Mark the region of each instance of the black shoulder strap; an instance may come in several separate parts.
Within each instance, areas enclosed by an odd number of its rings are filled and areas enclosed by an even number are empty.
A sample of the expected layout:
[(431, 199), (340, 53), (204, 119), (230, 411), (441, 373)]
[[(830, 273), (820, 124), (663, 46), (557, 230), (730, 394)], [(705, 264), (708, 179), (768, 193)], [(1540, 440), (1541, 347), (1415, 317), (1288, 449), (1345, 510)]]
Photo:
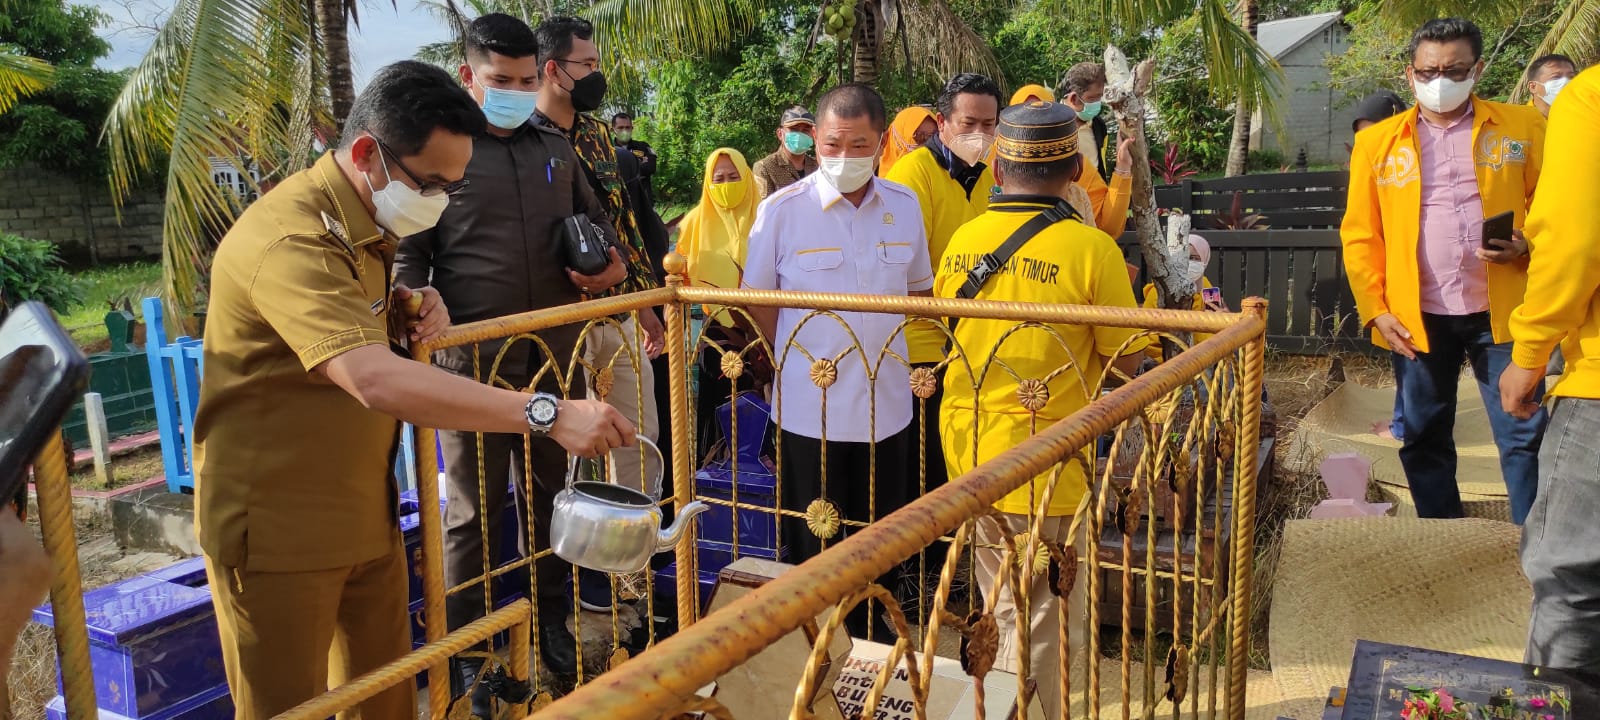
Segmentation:
[(990, 277), (1004, 266), (1031, 239), (1050, 226), (1069, 219), (1082, 222), (1081, 215), (1069, 204), (1063, 200), (1031, 218), (1015, 231), (995, 250), (982, 256), (974, 267), (968, 272), (966, 280), (955, 296), (961, 299), (971, 299), (980, 291)]

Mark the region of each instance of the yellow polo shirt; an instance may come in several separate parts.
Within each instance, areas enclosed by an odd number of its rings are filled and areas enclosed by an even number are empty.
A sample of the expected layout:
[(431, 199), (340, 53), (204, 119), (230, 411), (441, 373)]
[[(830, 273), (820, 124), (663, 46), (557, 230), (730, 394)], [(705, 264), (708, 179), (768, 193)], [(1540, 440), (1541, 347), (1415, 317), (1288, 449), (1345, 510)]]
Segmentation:
[[(952, 478), (1008, 450), (1039, 431), (1088, 405), (1104, 366), (1100, 358), (1142, 352), (1149, 342), (1141, 339), (1122, 347), (1135, 333), (1133, 329), (1056, 324), (1013, 331), (1016, 321), (967, 319), (957, 322), (955, 356), (946, 372), (940, 426), (947, 467)], [(1027, 242), (978, 294), (975, 299), (1048, 304), (1073, 304), (1137, 308), (1122, 253), (1113, 239), (1099, 230), (1073, 220), (1054, 224)], [(955, 298), (975, 261), (1056, 200), (1037, 196), (1002, 195), (994, 197), (987, 212), (955, 232), (935, 273), (935, 295)], [(1063, 469), (1047, 512), (1053, 516), (1072, 515), (1088, 485), (1080, 463), (1068, 463)], [(1036, 506), (1050, 477), (1048, 472), (1006, 496), (995, 507), (1005, 513), (1028, 514)], [(1030, 411), (1020, 403), (1018, 388), (1031, 380), (1044, 381), (1048, 396), (1040, 410)]]
[[(937, 268), (948, 243), (959, 228), (985, 212), (995, 183), (992, 169), (986, 166), (969, 194), (939, 162), (926, 145), (897, 160), (886, 179), (908, 187), (917, 196), (928, 245), (928, 255), (933, 267)], [(907, 327), (906, 334), (911, 363), (937, 363), (944, 358), (945, 335), (935, 328), (920, 323)]]

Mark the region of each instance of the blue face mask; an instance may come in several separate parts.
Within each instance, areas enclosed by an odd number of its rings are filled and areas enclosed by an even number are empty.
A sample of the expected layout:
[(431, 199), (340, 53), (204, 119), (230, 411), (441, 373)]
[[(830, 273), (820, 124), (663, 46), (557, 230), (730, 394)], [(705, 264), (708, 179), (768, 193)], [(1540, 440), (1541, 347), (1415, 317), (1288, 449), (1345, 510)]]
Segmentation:
[(1103, 101), (1086, 102), (1083, 110), (1077, 112), (1077, 116), (1080, 121), (1088, 121), (1092, 119), (1100, 113), (1103, 105)]
[(813, 148), (814, 144), (812, 137), (803, 133), (791, 131), (785, 134), (784, 141), (785, 147), (792, 153), (798, 155), (803, 154), (809, 151)]
[(482, 109), (488, 122), (495, 127), (505, 130), (514, 130), (527, 122), (534, 112), (538, 96), (538, 92), (508, 90), (489, 87), (484, 87), (484, 100)]

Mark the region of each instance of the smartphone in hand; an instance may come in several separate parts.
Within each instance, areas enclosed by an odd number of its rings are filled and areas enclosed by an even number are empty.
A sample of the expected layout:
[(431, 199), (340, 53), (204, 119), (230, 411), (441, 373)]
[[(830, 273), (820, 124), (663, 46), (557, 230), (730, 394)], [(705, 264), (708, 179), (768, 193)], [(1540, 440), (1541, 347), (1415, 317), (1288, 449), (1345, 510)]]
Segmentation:
[(1203, 304), (1211, 308), (1219, 308), (1223, 305), (1221, 288), (1211, 287), (1202, 288), (1201, 293)]
[(75, 399), (82, 394), (88, 375), (89, 363), (48, 309), (39, 302), (27, 302), (13, 309), (0, 326), (0, 509), (22, 491), (27, 469), (61, 423)]
[(1514, 211), (1506, 211), (1483, 220), (1481, 242), (1483, 249), (1490, 251), (1499, 251), (1505, 249), (1491, 242), (1491, 240), (1499, 240), (1509, 244), (1513, 242), (1513, 231)]

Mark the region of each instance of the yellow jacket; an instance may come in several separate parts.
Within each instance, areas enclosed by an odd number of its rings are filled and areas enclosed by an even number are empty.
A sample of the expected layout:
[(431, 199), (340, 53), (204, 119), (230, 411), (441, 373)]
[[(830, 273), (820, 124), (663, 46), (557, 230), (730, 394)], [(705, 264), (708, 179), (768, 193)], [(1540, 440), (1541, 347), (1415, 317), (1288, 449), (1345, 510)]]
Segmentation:
[(1093, 205), (1094, 223), (1101, 231), (1116, 239), (1122, 236), (1126, 231), (1131, 195), (1131, 175), (1113, 174), (1111, 184), (1107, 185), (1096, 169), (1085, 164), (1077, 184), (1087, 192)]
[[(1416, 128), (1419, 112), (1415, 107), (1357, 133), (1352, 157), (1347, 207), (1341, 229), (1345, 267), (1363, 324), (1385, 313), (1394, 314), (1411, 334), (1418, 349), (1426, 353), (1430, 348), (1422, 322), (1418, 261), (1421, 205), (1421, 176)], [(1485, 218), (1507, 211), (1515, 211), (1515, 226), (1521, 227), (1539, 179), (1545, 135), (1545, 119), (1533, 108), (1472, 98), (1474, 110), (1472, 134), (1474, 165)], [(1527, 283), (1526, 261), (1505, 265), (1486, 265), (1492, 329), (1496, 343), (1511, 340), (1507, 324), (1512, 310), (1520, 303)], [(1373, 330), (1375, 344), (1388, 348), (1380, 334)]]
[(1511, 312), (1510, 329), (1514, 342), (1512, 360), (1523, 368), (1542, 368), (1557, 342), (1561, 342), (1567, 370), (1550, 393), (1560, 396), (1600, 399), (1600, 201), (1600, 175), (1600, 138), (1595, 129), (1595, 119), (1600, 116), (1600, 69), (1587, 69), (1562, 90), (1560, 104), (1552, 106), (1548, 141), (1554, 152), (1547, 167), (1547, 187), (1556, 191), (1538, 194), (1531, 208), (1525, 232), (1531, 248), (1527, 291), (1521, 305)]

